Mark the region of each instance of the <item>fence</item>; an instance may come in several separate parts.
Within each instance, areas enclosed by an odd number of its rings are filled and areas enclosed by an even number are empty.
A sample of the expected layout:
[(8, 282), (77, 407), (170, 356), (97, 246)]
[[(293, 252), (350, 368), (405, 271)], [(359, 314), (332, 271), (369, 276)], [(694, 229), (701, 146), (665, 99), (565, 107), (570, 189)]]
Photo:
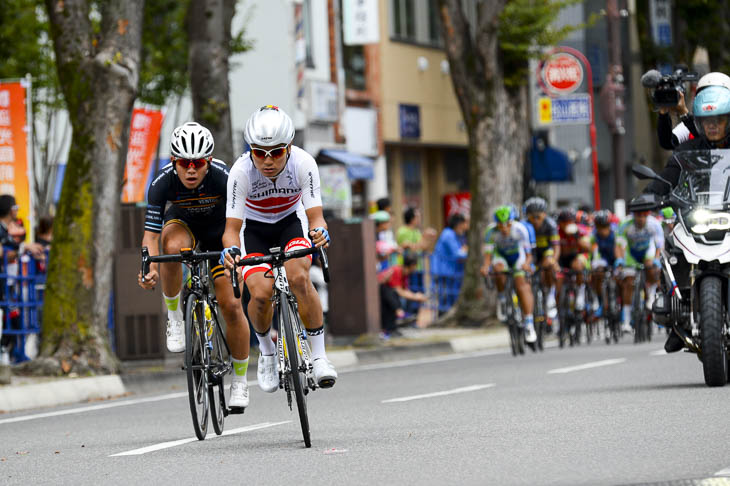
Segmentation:
[(5, 247), (3, 253), (3, 264), (0, 270), (0, 315), (2, 319), (0, 329), (0, 359), (10, 359), (16, 363), (34, 358), (38, 349), (38, 337), (40, 330), (43, 297), (46, 276), (40, 263), (27, 254), (9, 261), (7, 254), (14, 249)]

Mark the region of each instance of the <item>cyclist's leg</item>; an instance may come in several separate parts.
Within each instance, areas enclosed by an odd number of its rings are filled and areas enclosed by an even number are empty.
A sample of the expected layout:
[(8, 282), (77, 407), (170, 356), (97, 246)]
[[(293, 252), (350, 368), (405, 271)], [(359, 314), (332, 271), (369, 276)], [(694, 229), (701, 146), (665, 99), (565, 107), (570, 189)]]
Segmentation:
[(631, 318), (631, 311), (633, 296), (634, 281), (636, 277), (636, 262), (632, 256), (630, 251), (626, 251), (626, 262), (621, 274), (622, 279), (621, 284), (622, 310), (623, 318), (623, 322), (622, 326), (624, 331), (629, 331), (631, 328), (630, 324)]
[[(182, 352), (185, 348), (185, 337), (183, 303), (181, 298), (182, 278), (182, 263), (160, 263), (160, 276), (165, 304), (168, 310), (167, 335), (166, 342), (169, 352)], [(171, 216), (164, 224), (161, 235), (162, 252), (166, 254), (179, 253), (181, 248), (193, 248), (196, 242), (194, 237), (188, 226), (183, 220), (174, 218), (174, 206), (170, 210)]]
[(655, 296), (655, 294), (660, 275), (660, 267), (656, 258), (656, 249), (654, 243), (652, 242), (647, 250), (644, 260), (647, 292), (646, 293), (646, 305), (648, 309), (651, 309)]
[(576, 310), (584, 310), (586, 305), (585, 301), (586, 293), (586, 284), (584, 276), (584, 271), (587, 267), (587, 258), (582, 254), (577, 254), (573, 259), (569, 267), (575, 272), (576, 278), (576, 299), (575, 304)]

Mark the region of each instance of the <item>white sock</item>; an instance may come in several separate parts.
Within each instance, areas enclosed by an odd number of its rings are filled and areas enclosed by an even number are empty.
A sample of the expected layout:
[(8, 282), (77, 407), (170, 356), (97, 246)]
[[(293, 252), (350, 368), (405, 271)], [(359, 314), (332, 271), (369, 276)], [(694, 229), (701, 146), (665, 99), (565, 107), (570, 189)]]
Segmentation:
[(626, 323), (630, 323), (631, 317), (631, 306), (627, 305), (622, 306), (623, 318), (623, 322)]
[(312, 359), (313, 361), (319, 358), (326, 358), (325, 342), (324, 335), (324, 326), (316, 329), (307, 329), (307, 338), (310, 344), (311, 349), (312, 353)]
[(265, 334), (261, 334), (256, 331), (256, 336), (258, 340), (259, 344), (259, 348), (262, 355), (270, 356), (275, 354), (275, 346), (271, 338), (271, 328)]
[(181, 292), (178, 292), (178, 294), (174, 296), (168, 296), (163, 293), (163, 297), (168, 311), (168, 318), (171, 320), (183, 321), (183, 315), (182, 306), (180, 300)]

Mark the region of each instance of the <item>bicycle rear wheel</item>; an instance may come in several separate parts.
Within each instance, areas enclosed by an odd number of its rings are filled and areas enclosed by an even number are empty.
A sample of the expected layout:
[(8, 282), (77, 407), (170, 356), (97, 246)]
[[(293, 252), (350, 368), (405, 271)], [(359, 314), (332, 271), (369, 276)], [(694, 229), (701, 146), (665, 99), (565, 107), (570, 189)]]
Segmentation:
[(208, 409), (209, 409), (208, 382), (206, 368), (209, 357), (201, 331), (204, 327), (204, 321), (201, 303), (194, 294), (189, 294), (186, 304), (185, 332), (186, 338), (185, 361), (190, 409), (196, 435), (199, 440), (204, 440), (207, 433)]
[(285, 337), (285, 354), (290, 370), (289, 374), (287, 378), (295, 394), (298, 412), (304, 441), (307, 448), (311, 447), (311, 440), (307, 409), (306, 390), (307, 385), (306, 376), (306, 372), (300, 369), (300, 347), (299, 336), (295, 335), (293, 323), (298, 317), (292, 308), (290, 303), (286, 299), (282, 299), (282, 303), (280, 307), (280, 328)]
[(214, 430), (217, 435), (221, 435), (223, 431), (225, 416), (227, 415), (225, 397), (225, 377), (231, 370), (230, 352), (218, 319), (217, 305), (212, 309), (213, 325), (209, 338), (212, 345), (212, 350), (210, 350), (210, 368), (208, 394), (210, 405), (210, 410)]

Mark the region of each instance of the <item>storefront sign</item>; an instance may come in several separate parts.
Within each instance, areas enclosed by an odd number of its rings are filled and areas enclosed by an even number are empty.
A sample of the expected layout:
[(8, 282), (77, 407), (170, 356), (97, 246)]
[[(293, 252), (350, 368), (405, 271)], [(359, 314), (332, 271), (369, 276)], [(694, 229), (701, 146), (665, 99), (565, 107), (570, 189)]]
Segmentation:
[(343, 0), (342, 4), (343, 10), (343, 40), (345, 45), (359, 45), (375, 43), (379, 42), (379, 25), (378, 0)]
[(444, 221), (447, 222), (450, 217), (455, 214), (460, 213), (466, 216), (470, 215), (471, 204), (469, 192), (462, 192), (458, 193), (452, 193), (444, 195)]
[(340, 164), (321, 164), (319, 168), (321, 190), (321, 194), (323, 206), (334, 211), (342, 218), (346, 218), (351, 216), (352, 202), (352, 192), (351, 183), (345, 166)]
[(145, 200), (145, 192), (152, 162), (155, 156), (157, 146), (159, 139), (163, 116), (162, 111), (139, 108), (135, 108), (133, 112), (129, 140), (122, 196), (122, 202), (127, 203), (141, 202)]
[(14, 196), (19, 209), (18, 215), (26, 224), (30, 223), (31, 205), (28, 152), (28, 130), (26, 114), (26, 87), (23, 82), (10, 82), (8, 83), (0, 83), (0, 194), (6, 194)]
[(538, 98), (538, 120), (540, 125), (565, 124), (589, 124), (591, 121), (590, 98), (588, 94), (576, 94), (572, 95), (553, 98), (545, 97)]
[(420, 138), (421, 134), (420, 121), (420, 107), (417, 105), (399, 104), (399, 116), (400, 134), (401, 138)]
[(668, 46), (672, 44), (672, 4), (671, 0), (650, 0), (650, 19), (652, 31), (652, 37), (655, 45), (660, 46)]

